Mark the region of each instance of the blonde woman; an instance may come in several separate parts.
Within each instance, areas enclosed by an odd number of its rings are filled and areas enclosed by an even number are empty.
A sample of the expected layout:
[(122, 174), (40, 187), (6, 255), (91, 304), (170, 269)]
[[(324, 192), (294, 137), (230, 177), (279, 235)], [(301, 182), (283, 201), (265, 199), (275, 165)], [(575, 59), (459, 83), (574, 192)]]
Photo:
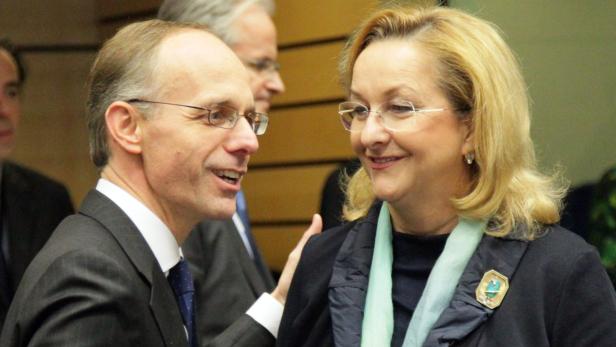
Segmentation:
[(382, 10), (364, 23), (349, 42), (341, 63), (341, 74), (349, 99), (338, 107), (344, 128), (349, 131), (351, 144), (363, 166), (349, 181), (344, 216), (351, 222), (312, 238), (305, 248), (290, 289), (277, 343), (282, 346), (616, 346), (616, 295), (595, 251), (578, 237), (557, 225), (563, 189), (554, 178), (538, 173), (535, 164), (526, 87), (516, 59), (493, 25), (456, 9), (436, 8)]

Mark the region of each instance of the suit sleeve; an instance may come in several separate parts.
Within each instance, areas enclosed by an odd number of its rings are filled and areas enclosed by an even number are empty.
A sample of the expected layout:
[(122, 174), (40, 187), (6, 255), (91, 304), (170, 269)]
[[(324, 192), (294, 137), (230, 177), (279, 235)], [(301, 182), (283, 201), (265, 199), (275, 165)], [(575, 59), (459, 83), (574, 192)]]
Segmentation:
[(554, 295), (561, 295), (555, 314), (555, 321), (552, 332), (552, 346), (590, 346), (603, 347), (616, 346), (616, 330), (614, 326), (616, 319), (616, 296), (612, 285), (600, 261), (598, 254), (593, 250), (589, 250), (580, 254), (569, 271), (562, 288), (554, 288)]
[(21, 293), (12, 306), (9, 315), (16, 318), (14, 324), (6, 325), (0, 345), (5, 346), (121, 346), (131, 346), (139, 343), (131, 339), (131, 331), (127, 331), (126, 326), (132, 326), (141, 307), (135, 301), (129, 286), (133, 281), (113, 258), (102, 256), (94, 256), (91, 248), (67, 254), (55, 260), (38, 280)]
[(214, 347), (237, 346), (273, 346), (276, 341), (269, 331), (245, 313), (256, 300), (247, 282), (243, 280), (244, 276), (237, 251), (244, 251), (242, 242), (234, 239), (239, 237), (231, 221), (207, 221), (199, 224), (192, 232), (182, 247), (185, 256), (189, 262), (195, 285), (197, 331), (201, 346)]
[(243, 315), (222, 333), (209, 343), (202, 345), (205, 347), (229, 347), (233, 346), (238, 347), (264, 347), (275, 346), (276, 340), (272, 334), (248, 315)]

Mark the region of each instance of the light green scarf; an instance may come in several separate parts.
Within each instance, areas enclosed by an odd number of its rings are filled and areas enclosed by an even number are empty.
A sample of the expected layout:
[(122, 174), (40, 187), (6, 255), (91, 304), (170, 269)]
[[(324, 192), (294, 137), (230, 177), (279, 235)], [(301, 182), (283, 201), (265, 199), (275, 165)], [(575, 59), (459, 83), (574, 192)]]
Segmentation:
[[(458, 282), (470, 258), (474, 252), (482, 237), (485, 223), (480, 221), (470, 220), (461, 218), (458, 224), (448, 238), (443, 251), (437, 260), (429, 276), (425, 288), (413, 315), (405, 336), (403, 347), (418, 347), (423, 344), (430, 330), (444, 309), (448, 306)], [(393, 332), (394, 321), (392, 295), (392, 267), (393, 261), (392, 230), (389, 211), (385, 201), (381, 208), (377, 226), (375, 243), (369, 278), (369, 282), (362, 326), (362, 347), (385, 346), (390, 346)]]

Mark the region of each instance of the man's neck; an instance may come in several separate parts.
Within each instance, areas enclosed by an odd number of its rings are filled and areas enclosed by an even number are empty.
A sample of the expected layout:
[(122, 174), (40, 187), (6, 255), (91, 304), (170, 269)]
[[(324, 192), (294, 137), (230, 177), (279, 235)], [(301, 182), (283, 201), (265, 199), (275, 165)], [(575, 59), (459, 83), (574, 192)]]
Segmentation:
[[(146, 184), (146, 180), (134, 174), (132, 176), (128, 174), (124, 175), (122, 171), (110, 163), (101, 171), (101, 177), (118, 186), (143, 204), (159, 218), (169, 229), (180, 246), (188, 235), (196, 223), (186, 222), (187, 218), (182, 218), (181, 214), (179, 214), (164, 208), (162, 204), (155, 197), (150, 187)], [(132, 172), (137, 172), (140, 170), (135, 170)]]

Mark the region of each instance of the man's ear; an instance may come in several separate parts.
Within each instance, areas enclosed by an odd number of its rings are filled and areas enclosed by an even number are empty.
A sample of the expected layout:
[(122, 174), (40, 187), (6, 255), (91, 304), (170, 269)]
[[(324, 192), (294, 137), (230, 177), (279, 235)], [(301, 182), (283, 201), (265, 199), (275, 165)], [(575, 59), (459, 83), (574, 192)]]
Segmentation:
[(110, 135), (111, 140), (121, 147), (127, 152), (133, 154), (141, 154), (142, 149), (141, 144), (142, 137), (141, 126), (142, 115), (131, 105), (123, 101), (115, 101), (106, 109), (105, 118), (107, 129)]

